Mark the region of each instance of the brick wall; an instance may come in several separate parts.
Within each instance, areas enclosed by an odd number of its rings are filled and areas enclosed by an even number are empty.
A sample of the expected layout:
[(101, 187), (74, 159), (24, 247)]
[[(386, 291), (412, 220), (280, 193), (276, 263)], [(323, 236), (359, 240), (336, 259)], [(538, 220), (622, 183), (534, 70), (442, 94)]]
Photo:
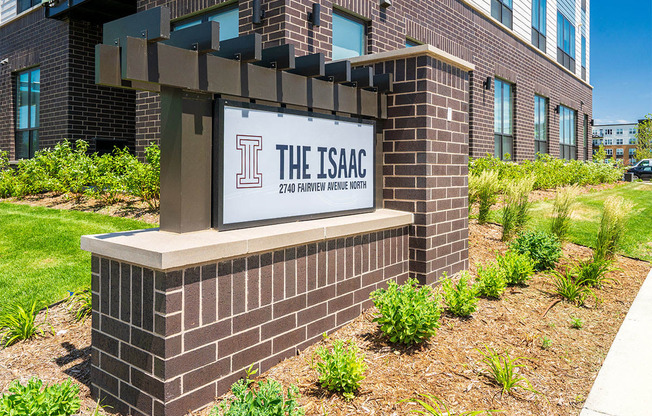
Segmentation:
[(204, 406), (229, 389), (251, 364), (263, 371), (320, 339), (324, 332), (330, 332), (352, 320), (372, 304), (368, 295), (391, 280), (406, 281), (408, 266), (408, 227), (331, 240), (171, 271), (157, 271), (96, 256), (92, 257), (93, 312), (92, 317), (92, 394), (122, 414), (176, 416)]
[(49, 147), (66, 138), (91, 140), (96, 137), (122, 139), (127, 140), (132, 148), (134, 144), (134, 92), (95, 85), (94, 70), (94, 46), (101, 41), (101, 27), (78, 21), (65, 22), (44, 18), (44, 7), (0, 27), (0, 57), (9, 59), (9, 64), (0, 67), (0, 106), (3, 110), (0, 116), (0, 149), (10, 151), (10, 159), (15, 157), (15, 72), (38, 65), (41, 70), (41, 85), (39, 143), (40, 148)]

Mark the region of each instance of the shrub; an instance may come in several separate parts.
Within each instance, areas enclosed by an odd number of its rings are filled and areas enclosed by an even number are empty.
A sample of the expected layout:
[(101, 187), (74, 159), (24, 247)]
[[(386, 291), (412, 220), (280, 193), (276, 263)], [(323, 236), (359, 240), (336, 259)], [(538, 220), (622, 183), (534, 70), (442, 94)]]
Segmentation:
[(502, 232), (502, 241), (506, 241), (510, 239), (514, 233), (522, 230), (529, 218), (529, 210), (531, 205), (528, 199), (529, 195), (533, 188), (534, 178), (523, 178), (515, 182), (508, 183), (505, 201), (505, 205), (503, 209), (502, 222), (503, 227)]
[(42, 388), (43, 384), (42, 380), (35, 378), (31, 378), (24, 387), (17, 379), (11, 383), (8, 389), (9, 393), (3, 395), (0, 399), (0, 415), (8, 415), (69, 416), (75, 414), (79, 411), (81, 403), (79, 397), (79, 386), (73, 383), (69, 379), (60, 384), (55, 384)]
[(486, 364), (489, 371), (485, 375), (491, 379), (502, 388), (501, 393), (510, 392), (514, 389), (519, 388), (536, 393), (529, 382), (524, 376), (520, 376), (517, 370), (525, 365), (515, 363), (524, 357), (511, 358), (507, 353), (503, 354), (499, 354), (494, 350), (485, 346), (485, 351), (478, 350), (483, 356), (482, 361)]
[(560, 296), (565, 300), (577, 306), (583, 305), (588, 295), (592, 295), (593, 293), (587, 286), (583, 286), (578, 280), (573, 277), (570, 269), (567, 269), (564, 273), (555, 270), (551, 271), (550, 277), (552, 278), (554, 287), (554, 293)]
[(360, 387), (360, 381), (364, 379), (364, 373), (366, 370), (366, 365), (364, 361), (364, 354), (359, 354), (360, 350), (351, 339), (347, 344), (341, 340), (335, 340), (333, 343), (333, 348), (332, 352), (322, 346), (315, 352), (322, 361), (316, 363), (317, 369), (319, 376), (318, 380), (322, 387), (333, 392), (340, 392), (348, 400), (353, 400), (355, 391)]
[(291, 385), (287, 390), (287, 396), (284, 395), (282, 387), (280, 383), (274, 380), (269, 379), (259, 382), (257, 391), (253, 386), (253, 382), (248, 377), (257, 371), (251, 372), (251, 366), (247, 373), (246, 379), (239, 380), (231, 386), (231, 391), (234, 397), (213, 408), (211, 415), (218, 416), (254, 416), (300, 416), (305, 414), (305, 410), (296, 403), (299, 396), (297, 386)]
[(523, 285), (529, 280), (534, 273), (534, 267), (533, 262), (528, 255), (522, 254), (515, 252), (509, 251), (503, 255), (498, 255), (496, 258), (497, 264), (504, 274), (507, 285)]
[(553, 268), (562, 253), (560, 240), (555, 235), (544, 232), (526, 232), (519, 235), (515, 240), (510, 243), (510, 250), (522, 254), (528, 255), (532, 260), (534, 264), (534, 270), (537, 271), (547, 270)]
[(160, 149), (156, 144), (151, 144), (145, 148), (146, 163), (138, 163), (127, 177), (127, 188), (130, 193), (140, 198), (148, 204), (151, 209), (157, 209), (159, 205), (160, 195)]
[(418, 283), (416, 279), (409, 279), (406, 283), (399, 287), (395, 282), (389, 281), (387, 289), (379, 289), (371, 293), (371, 297), (380, 314), (372, 320), (379, 323), (381, 331), (387, 335), (392, 343), (406, 344), (408, 345), (420, 343), (427, 340), (436, 333), (436, 329), (439, 325), (440, 309), (438, 296), (433, 297), (432, 288), (428, 286), (417, 287)]
[(574, 274), (576, 275), (578, 283), (585, 286), (592, 287), (602, 288), (605, 282), (610, 282), (617, 283), (617, 280), (613, 278), (607, 277), (607, 274), (615, 269), (611, 267), (611, 261), (607, 260), (601, 260), (589, 259), (587, 260), (578, 262), (574, 269)]
[(470, 212), (473, 206), (478, 200), (478, 189), (479, 175), (469, 174), (468, 177), (468, 211)]
[(570, 227), (570, 220), (575, 202), (579, 189), (577, 186), (570, 186), (559, 190), (556, 194), (553, 205), (553, 211), (550, 232), (557, 236), (560, 241), (564, 241)]
[(485, 267), (479, 266), (477, 271), (478, 275), (476, 279), (476, 287), (479, 295), (485, 297), (499, 299), (506, 288), (506, 282), (505, 275), (498, 265), (495, 262)]
[(73, 313), (74, 316), (77, 321), (81, 321), (84, 320), (90, 316), (92, 311), (92, 294), (90, 289), (85, 289), (72, 294), (68, 301), (68, 310)]
[(0, 343), (7, 347), (19, 341), (30, 339), (38, 334), (44, 335), (44, 323), (38, 324), (34, 321), (38, 312), (38, 302), (33, 301), (29, 310), (25, 310), (21, 305), (14, 305), (7, 308), (0, 316)]
[(571, 316), (571, 328), (577, 329), (581, 329), (583, 326), (583, 321), (578, 317)]
[(412, 410), (411, 413), (428, 414), (432, 416), (475, 416), (485, 414), (491, 414), (497, 411), (494, 410), (478, 411), (471, 411), (460, 413), (454, 413), (446, 406), (442, 400), (435, 396), (427, 394), (421, 394), (420, 396), (428, 400), (423, 400), (419, 397), (415, 397), (407, 400), (403, 400), (400, 402), (413, 402), (421, 406), (425, 410)]
[(610, 196), (605, 202), (596, 242), (596, 248), (594, 252), (594, 259), (599, 260), (609, 259), (613, 258), (624, 233), (627, 219), (627, 217), (633, 206), (632, 202), (625, 201), (621, 196)]
[(8, 168), (9, 164), (8, 152), (0, 150), (0, 171), (4, 170), (4, 169)]
[(552, 341), (549, 337), (544, 335), (542, 338), (542, 343), (541, 345), (542, 349), (547, 350), (552, 346)]
[(469, 276), (467, 272), (462, 272), (458, 281), (455, 285), (450, 278), (445, 278), (442, 285), (444, 293), (443, 296), (450, 312), (458, 316), (469, 316), (477, 309), (477, 289), (469, 283)]
[(486, 171), (479, 174), (477, 181), (477, 199), (479, 203), (479, 210), (478, 221), (481, 225), (487, 222), (490, 209), (497, 201), (497, 196), (500, 189), (500, 183), (498, 179), (498, 172)]

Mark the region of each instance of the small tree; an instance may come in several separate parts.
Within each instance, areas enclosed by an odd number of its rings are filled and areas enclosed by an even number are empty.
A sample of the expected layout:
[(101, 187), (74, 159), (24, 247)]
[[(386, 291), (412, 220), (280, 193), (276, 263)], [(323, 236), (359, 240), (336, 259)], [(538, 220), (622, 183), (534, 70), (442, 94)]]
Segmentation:
[(648, 158), (652, 158), (652, 113), (646, 115), (644, 120), (638, 125), (638, 129), (636, 135), (637, 141), (636, 154), (636, 158), (639, 160)]
[(592, 160), (597, 163), (604, 163), (606, 159), (606, 150), (605, 150), (603, 145), (600, 145), (598, 151), (593, 155), (593, 159)]

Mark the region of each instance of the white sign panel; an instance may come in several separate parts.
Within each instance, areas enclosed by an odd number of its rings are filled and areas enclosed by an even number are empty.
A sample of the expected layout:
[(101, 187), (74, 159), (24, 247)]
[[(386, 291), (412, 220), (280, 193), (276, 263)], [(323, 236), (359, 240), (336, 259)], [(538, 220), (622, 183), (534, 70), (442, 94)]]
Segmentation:
[(225, 105), (223, 113), (223, 160), (221, 225), (225, 225), (286, 218), (318, 215), (346, 211), (370, 209), (374, 207), (374, 128), (372, 124), (293, 114)]

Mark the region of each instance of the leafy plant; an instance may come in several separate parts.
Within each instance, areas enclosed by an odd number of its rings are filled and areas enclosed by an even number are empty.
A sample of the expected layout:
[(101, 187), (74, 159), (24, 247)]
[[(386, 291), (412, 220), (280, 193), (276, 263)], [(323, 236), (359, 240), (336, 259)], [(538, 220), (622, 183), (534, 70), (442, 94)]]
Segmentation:
[(387, 289), (379, 289), (371, 293), (371, 297), (379, 313), (373, 321), (379, 323), (381, 331), (387, 335), (392, 343), (406, 344), (408, 345), (420, 343), (427, 340), (436, 333), (436, 329), (439, 327), (440, 309), (440, 299), (437, 295), (433, 297), (432, 288), (428, 286), (417, 287), (418, 283), (416, 279), (410, 279), (400, 287), (395, 282), (389, 281)]
[(0, 399), (0, 415), (4, 415), (11, 416), (16, 415), (61, 416), (67, 416), (75, 414), (79, 411), (81, 403), (79, 397), (79, 386), (73, 383), (69, 379), (60, 384), (54, 384), (43, 388), (43, 381), (36, 378), (31, 378), (24, 387), (17, 379), (11, 383), (8, 389), (9, 393), (3, 395)]
[(514, 240), (510, 244), (510, 250), (522, 254), (528, 255), (532, 260), (534, 264), (534, 270), (537, 271), (547, 270), (553, 268), (558, 260), (562, 253), (560, 240), (554, 235), (549, 233), (538, 231), (540, 232), (526, 232), (521, 234)]
[(92, 312), (92, 294), (89, 288), (73, 293), (67, 302), (68, 304), (68, 309), (74, 316), (76, 321), (80, 321), (84, 320), (90, 316)]
[(502, 388), (501, 393), (508, 393), (517, 388), (536, 393), (538, 393), (524, 376), (519, 375), (519, 368), (526, 367), (522, 364), (517, 364), (517, 361), (525, 357), (521, 357), (511, 358), (508, 353), (499, 354), (493, 349), (485, 346), (485, 351), (478, 350), (483, 356), (482, 360), (487, 366), (489, 372), (484, 374), (491, 379)]
[(583, 322), (580, 317), (571, 316), (571, 328), (577, 329), (581, 329), (583, 326)]
[(254, 383), (249, 377), (257, 372), (250, 367), (247, 371), (247, 375), (245, 379), (241, 379), (232, 385), (231, 390), (234, 397), (225, 401), (212, 409), (211, 415), (218, 416), (300, 416), (305, 414), (305, 410), (296, 403), (299, 396), (299, 392), (296, 386), (292, 385), (287, 389), (287, 393), (285, 396), (281, 384), (275, 380), (269, 379), (262, 381), (257, 384), (258, 389), (255, 390)]
[(552, 346), (552, 341), (549, 337), (544, 335), (542, 338), (542, 343), (541, 345), (542, 349), (547, 350)]
[(505, 289), (507, 284), (504, 272), (500, 268), (496, 263), (492, 263), (485, 267), (478, 265), (476, 283), (475, 285), (480, 296), (497, 299), (500, 298)]
[(469, 277), (468, 272), (462, 272), (456, 285), (452, 280), (444, 275), (445, 280), (444, 280), (442, 285), (443, 289), (443, 296), (450, 312), (455, 315), (464, 317), (469, 316), (476, 310), (478, 297), (477, 290), (473, 285), (469, 283)]
[(473, 206), (478, 200), (478, 179), (479, 179), (478, 175), (472, 174), (468, 174), (468, 211), (471, 212)]
[(581, 282), (574, 278), (569, 267), (564, 273), (554, 270), (549, 273), (553, 281), (554, 289), (554, 293), (560, 296), (565, 300), (577, 306), (584, 305), (585, 300), (589, 295), (593, 295), (593, 292), (587, 287), (581, 284)]
[[(36, 324), (35, 320), (39, 307), (39, 303), (34, 301), (28, 310), (17, 304), (11, 306), (4, 310), (0, 316), (0, 343), (7, 347), (19, 341), (30, 339), (38, 334), (44, 335), (44, 329), (45, 323)], [(47, 313), (45, 319), (47, 322)]]
[(483, 224), (487, 222), (490, 209), (497, 201), (497, 196), (500, 189), (500, 182), (498, 179), (498, 173), (493, 171), (483, 171), (479, 176), (476, 183), (476, 193), (479, 206), (478, 223)]
[(529, 211), (531, 204), (529, 201), (529, 195), (533, 188), (534, 182), (534, 178), (522, 178), (515, 182), (509, 182), (506, 189), (505, 205), (503, 209), (502, 222), (503, 227), (501, 241), (505, 241), (510, 240), (514, 233), (522, 230), (529, 218)]
[(615, 278), (607, 277), (607, 274), (616, 269), (611, 266), (611, 261), (602, 259), (604, 260), (587, 259), (587, 260), (578, 262), (574, 268), (574, 274), (576, 275), (578, 283), (585, 286), (602, 288), (606, 282), (618, 283)]
[(494, 410), (478, 411), (471, 411), (460, 413), (455, 413), (450, 410), (441, 399), (435, 396), (427, 394), (419, 395), (427, 400), (416, 397), (409, 399), (403, 400), (399, 403), (409, 402), (413, 402), (421, 406), (422, 410), (410, 410), (410, 413), (416, 413), (435, 416), (475, 416), (485, 414), (491, 414), (498, 411)]
[(364, 354), (359, 354), (360, 350), (351, 339), (347, 344), (341, 340), (333, 340), (333, 352), (322, 346), (315, 352), (321, 360), (316, 365), (319, 376), (318, 380), (322, 387), (334, 392), (340, 392), (348, 400), (353, 400), (355, 391), (360, 387), (360, 381), (365, 378), (364, 373), (367, 367), (364, 361)]
[(652, 113), (648, 113), (645, 117), (643, 121), (639, 124), (636, 133), (637, 142), (636, 153), (636, 158), (640, 160), (641, 159), (652, 158)]
[(564, 241), (570, 227), (570, 218), (572, 214), (576, 196), (579, 192), (579, 188), (574, 185), (572, 186), (563, 188), (557, 192), (553, 204), (553, 211), (550, 232), (557, 236), (560, 241)]
[(631, 202), (625, 201), (621, 196), (611, 196), (605, 200), (600, 226), (597, 237), (594, 258), (597, 260), (612, 259), (624, 234), (626, 225), (627, 217), (633, 206)]
[(498, 266), (504, 274), (507, 285), (523, 285), (529, 280), (534, 273), (534, 265), (532, 259), (527, 255), (511, 251), (507, 251), (504, 255), (497, 255), (496, 260)]

